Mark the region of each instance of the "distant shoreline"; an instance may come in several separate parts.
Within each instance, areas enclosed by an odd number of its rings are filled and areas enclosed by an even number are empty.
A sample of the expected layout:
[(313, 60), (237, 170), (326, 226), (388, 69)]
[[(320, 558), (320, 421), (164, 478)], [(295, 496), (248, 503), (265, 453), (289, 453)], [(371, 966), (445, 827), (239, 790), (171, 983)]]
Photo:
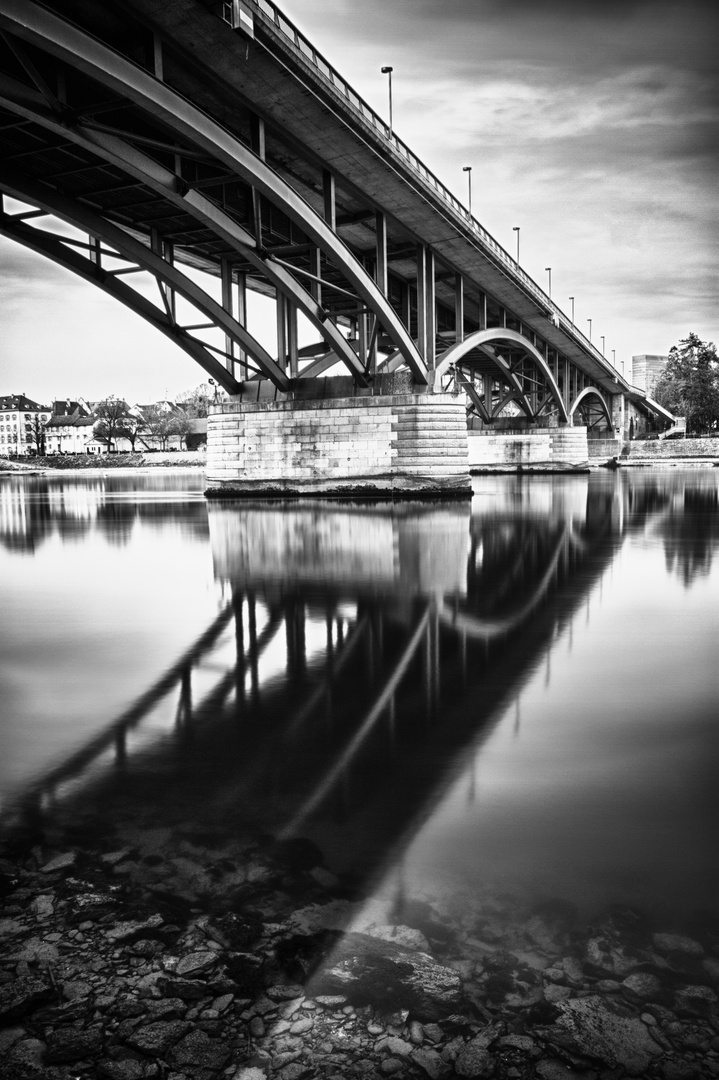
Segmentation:
[(134, 453), (120, 453), (108, 455), (55, 455), (31, 458), (28, 462), (0, 458), (0, 475), (38, 475), (50, 472), (64, 471), (89, 470), (106, 472), (111, 469), (184, 468), (196, 468), (204, 470), (206, 454), (196, 451), (170, 451), (172, 452)]

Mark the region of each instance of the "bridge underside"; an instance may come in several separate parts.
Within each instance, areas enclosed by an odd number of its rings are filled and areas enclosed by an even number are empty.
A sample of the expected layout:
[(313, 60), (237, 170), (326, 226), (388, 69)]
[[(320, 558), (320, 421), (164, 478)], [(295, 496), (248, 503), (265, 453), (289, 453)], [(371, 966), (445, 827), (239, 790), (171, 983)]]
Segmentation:
[[(268, 381), (287, 399), (321, 396), (326, 375), (349, 375), (355, 387), (377, 396), (380, 378), (403, 371), (414, 395), (456, 394), (471, 424), (489, 428), (517, 420), (542, 427), (581, 422), (591, 430), (612, 423), (613, 397), (621, 389), (614, 371), (539, 288), (270, 4), (251, 5), (252, 40), (237, 32), (237, 6), (178, 0), (163, 7), (146, 0), (132, 0), (109, 9), (80, 0), (51, 0), (41, 8), (30, 0), (0, 0), (0, 233), (48, 257), (111, 295), (172, 339), (232, 396), (253, 380)], [(263, 347), (248, 318), (248, 290), (273, 298), (276, 316), (275, 348)]]

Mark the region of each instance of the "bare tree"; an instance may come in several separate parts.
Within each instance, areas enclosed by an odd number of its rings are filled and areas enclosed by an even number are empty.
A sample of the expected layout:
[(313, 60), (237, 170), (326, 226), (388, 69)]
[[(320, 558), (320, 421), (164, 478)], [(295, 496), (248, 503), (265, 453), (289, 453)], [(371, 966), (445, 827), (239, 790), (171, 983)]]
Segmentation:
[(114, 439), (125, 435), (125, 423), (129, 414), (129, 408), (125, 401), (114, 396), (110, 396), (98, 404), (95, 410), (98, 420), (95, 426), (95, 437), (107, 442), (108, 452), (112, 452)]

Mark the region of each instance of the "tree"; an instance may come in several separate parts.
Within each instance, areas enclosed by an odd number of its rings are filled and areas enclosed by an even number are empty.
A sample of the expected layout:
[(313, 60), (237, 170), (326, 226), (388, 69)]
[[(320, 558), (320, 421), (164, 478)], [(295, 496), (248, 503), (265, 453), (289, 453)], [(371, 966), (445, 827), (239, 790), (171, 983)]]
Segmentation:
[(144, 428), (151, 436), (159, 441), (162, 451), (167, 450), (168, 441), (175, 432), (174, 424), (175, 418), (173, 412), (158, 405), (151, 405), (143, 409), (145, 419)]
[(178, 396), (177, 400), (185, 410), (188, 416), (192, 418), (206, 418), (208, 414), (208, 406), (214, 402), (216, 396), (214, 392), (215, 385), (213, 379), (209, 382), (201, 384), (195, 388)]
[(95, 437), (107, 442), (109, 452), (113, 451), (113, 440), (126, 434), (127, 419), (129, 415), (129, 409), (126, 402), (114, 396), (110, 396), (97, 405), (95, 411), (98, 421), (95, 426)]
[(28, 445), (34, 445), (34, 452), (41, 457), (45, 454), (46, 446), (45, 425), (46, 421), (42, 419), (39, 414), (34, 414), (31, 421), (31, 429), (27, 437)]
[(180, 409), (174, 416), (172, 422), (172, 434), (177, 435), (181, 446), (183, 439), (186, 447), (187, 445), (187, 438), (193, 431), (192, 419), (188, 413)]
[(657, 402), (676, 415), (686, 417), (688, 431), (697, 434), (715, 430), (719, 422), (719, 359), (715, 345), (711, 342), (705, 343), (693, 332), (687, 337), (671, 348), (667, 362), (655, 386), (653, 395)]

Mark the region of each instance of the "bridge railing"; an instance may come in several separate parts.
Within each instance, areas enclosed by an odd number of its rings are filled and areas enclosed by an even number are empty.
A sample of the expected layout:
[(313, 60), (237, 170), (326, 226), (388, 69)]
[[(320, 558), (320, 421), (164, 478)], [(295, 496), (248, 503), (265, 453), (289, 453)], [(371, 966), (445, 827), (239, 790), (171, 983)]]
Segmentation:
[[(489, 250), (515, 281), (519, 281), (554, 323), (572, 338), (613, 376), (624, 381), (610, 363), (518, 263), (474, 217), (462, 203), (396, 134), (371, 106), (366, 102), (271, 0), (242, 0), (248, 7), (260, 12), (301, 56), (306, 61), (310, 63), (325, 82), (371, 126), (429, 186), (433, 188), (460, 218), (484, 247)], [(223, 18), (232, 25), (232, 3), (224, 3)]]

